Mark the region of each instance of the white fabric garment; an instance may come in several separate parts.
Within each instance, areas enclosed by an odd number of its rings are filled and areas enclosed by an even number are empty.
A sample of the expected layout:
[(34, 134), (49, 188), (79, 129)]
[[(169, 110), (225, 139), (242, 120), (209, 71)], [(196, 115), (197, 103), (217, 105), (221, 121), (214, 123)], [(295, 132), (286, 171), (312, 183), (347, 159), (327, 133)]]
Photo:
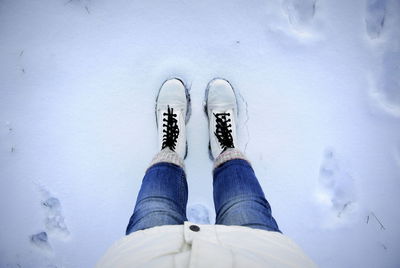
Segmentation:
[(163, 267), (168, 268), (210, 268), (214, 267), (223, 268), (246, 268), (271, 267), (275, 268), (316, 267), (314, 263), (307, 257), (297, 245), (285, 236), (279, 233), (237, 226), (211, 225), (202, 225), (185, 222), (184, 225), (173, 225), (161, 226), (135, 232), (123, 238), (115, 243), (98, 262), (96, 268), (132, 268), (136, 267), (157, 268)]

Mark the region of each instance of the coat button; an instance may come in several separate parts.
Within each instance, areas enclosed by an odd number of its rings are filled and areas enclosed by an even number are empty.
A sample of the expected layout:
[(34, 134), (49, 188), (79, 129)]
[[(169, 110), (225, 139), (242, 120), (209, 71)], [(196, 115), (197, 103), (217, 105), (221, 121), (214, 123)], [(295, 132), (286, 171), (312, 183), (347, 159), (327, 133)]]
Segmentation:
[(189, 228), (191, 231), (196, 232), (200, 231), (200, 227), (196, 225), (191, 225)]

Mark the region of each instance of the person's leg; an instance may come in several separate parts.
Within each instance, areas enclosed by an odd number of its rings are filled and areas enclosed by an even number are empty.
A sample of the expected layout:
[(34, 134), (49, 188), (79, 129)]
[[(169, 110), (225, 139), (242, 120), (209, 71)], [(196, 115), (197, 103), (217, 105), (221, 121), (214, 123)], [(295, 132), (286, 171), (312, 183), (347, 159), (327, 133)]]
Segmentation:
[(183, 169), (183, 162), (176, 153), (167, 148), (156, 155), (151, 165), (146, 172), (137, 199), (133, 215), (131, 217), (126, 230), (126, 235), (136, 231), (163, 225), (170, 225), (183, 224), (184, 221), (187, 221), (186, 214), (186, 208), (188, 196), (188, 188), (185, 173)]
[(276, 222), (272, 216), (270, 206), (266, 199), (259, 183), (251, 166), (244, 155), (236, 149), (238, 144), (237, 137), (236, 121), (238, 114), (238, 106), (235, 92), (232, 86), (227, 80), (221, 79), (213, 79), (208, 85), (206, 91), (206, 105), (205, 110), (209, 120), (210, 150), (210, 155), (215, 161), (213, 174), (214, 200), (216, 212), (216, 224), (248, 226), (248, 227), (280, 232)]
[(174, 78), (164, 82), (159, 91), (156, 102), (156, 117), (158, 134), (159, 152), (154, 158), (143, 179), (134, 210), (126, 230), (127, 235), (133, 232), (157, 226), (164, 225), (182, 224), (186, 219), (186, 210), (188, 190), (184, 168), (183, 160), (187, 153), (186, 132), (185, 125), (189, 117), (190, 100), (188, 91), (181, 80)]
[(245, 226), (247, 227), (280, 232), (277, 224), (271, 213), (271, 209), (269, 204), (250, 164), (242, 153), (235, 149), (228, 149), (219, 156), (215, 161), (215, 168), (213, 172), (214, 200), (216, 212), (216, 224)]

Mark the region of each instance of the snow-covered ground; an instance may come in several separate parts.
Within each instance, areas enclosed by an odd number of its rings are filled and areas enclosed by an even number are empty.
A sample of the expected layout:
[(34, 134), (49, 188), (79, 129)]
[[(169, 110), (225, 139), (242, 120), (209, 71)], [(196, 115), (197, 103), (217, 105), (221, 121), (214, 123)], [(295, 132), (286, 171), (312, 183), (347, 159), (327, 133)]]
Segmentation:
[(241, 146), (251, 160), (282, 231), (298, 243), (320, 267), (400, 267), (400, 211), (397, 207), (400, 200), (400, 0), (271, 0), (267, 1), (123, 0), (0, 0), (0, 268), (6, 268), (81, 268), (92, 267), (109, 246), (123, 235), (134, 204), (144, 171), (156, 150), (156, 128), (154, 114), (154, 100), (161, 83), (169, 77), (181, 77), (190, 89), (192, 100), (192, 115), (188, 124), (189, 155), (186, 161), (189, 189), (189, 217), (194, 221), (213, 223), (211, 161), (208, 157), (207, 121), (202, 106), (205, 87), (213, 77), (227, 78), (240, 94)]

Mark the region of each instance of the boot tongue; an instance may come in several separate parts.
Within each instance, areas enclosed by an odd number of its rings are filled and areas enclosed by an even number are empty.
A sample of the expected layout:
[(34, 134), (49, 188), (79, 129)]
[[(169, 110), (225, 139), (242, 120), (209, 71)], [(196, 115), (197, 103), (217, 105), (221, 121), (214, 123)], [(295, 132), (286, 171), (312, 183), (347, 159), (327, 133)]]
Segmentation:
[(167, 110), (168, 108), (168, 106), (174, 108), (174, 110), (181, 110), (186, 109), (187, 105), (188, 104), (184, 101), (174, 100), (173, 104), (167, 102), (163, 103), (164, 102), (158, 102), (157, 105), (157, 110)]

